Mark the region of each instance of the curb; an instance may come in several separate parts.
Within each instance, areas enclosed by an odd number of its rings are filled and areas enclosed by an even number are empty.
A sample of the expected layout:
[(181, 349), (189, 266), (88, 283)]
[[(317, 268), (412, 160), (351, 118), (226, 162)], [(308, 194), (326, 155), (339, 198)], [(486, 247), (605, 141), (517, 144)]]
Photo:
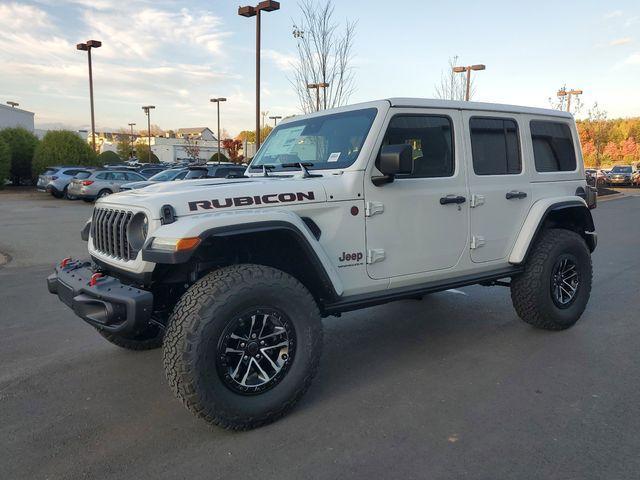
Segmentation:
[(628, 196), (624, 193), (617, 193), (615, 194), (609, 195), (602, 197), (598, 197), (597, 200), (598, 203), (621, 198)]

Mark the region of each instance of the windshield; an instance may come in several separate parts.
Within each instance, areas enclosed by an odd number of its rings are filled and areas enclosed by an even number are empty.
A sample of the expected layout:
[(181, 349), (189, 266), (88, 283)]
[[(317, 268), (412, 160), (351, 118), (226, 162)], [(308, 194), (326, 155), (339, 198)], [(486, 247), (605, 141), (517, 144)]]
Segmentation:
[(160, 181), (158, 182), (174, 180), (173, 179), (183, 170), (178, 169), (174, 170), (167, 170), (157, 173), (149, 178), (149, 181)]
[(186, 176), (185, 175), (185, 180), (192, 179), (197, 179), (204, 178), (208, 176), (208, 170), (205, 168), (197, 168), (195, 169), (190, 169)]
[(314, 165), (310, 168), (317, 169), (346, 168), (356, 160), (369, 131), (377, 112), (375, 108), (365, 109), (325, 115), (318, 117), (299, 120), (279, 125), (270, 133), (251, 164), (251, 168), (258, 168), (263, 165), (273, 165), (277, 170), (284, 169), (283, 165), (298, 162), (308, 162)]
[(611, 171), (611, 173), (631, 173), (632, 171), (632, 167), (630, 166), (614, 166)]

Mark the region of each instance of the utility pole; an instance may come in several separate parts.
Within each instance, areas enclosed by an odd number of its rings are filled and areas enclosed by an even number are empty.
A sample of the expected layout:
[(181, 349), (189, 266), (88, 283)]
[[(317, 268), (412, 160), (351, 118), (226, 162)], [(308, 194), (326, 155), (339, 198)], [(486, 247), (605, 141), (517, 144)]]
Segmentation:
[(148, 156), (148, 163), (152, 163), (151, 160), (152, 159), (151, 152), (151, 140), (150, 119), (150, 110), (155, 109), (155, 106), (151, 105), (141, 107), (147, 116), (148, 120), (148, 149), (149, 147)]
[(94, 104), (93, 90), (92, 67), (91, 48), (100, 48), (103, 42), (95, 40), (90, 40), (85, 43), (80, 43), (76, 45), (77, 50), (87, 51), (88, 57), (89, 82), (90, 92), (91, 125), (92, 137), (92, 147), (94, 151), (96, 151), (95, 138), (95, 127)]
[(128, 124), (130, 127), (130, 132), (131, 132), (130, 136), (131, 150), (130, 155), (130, 159), (133, 158), (134, 152), (134, 137), (133, 126), (137, 125), (135, 124), (137, 123), (128, 123)]
[(279, 2), (271, 0), (260, 1), (256, 6), (246, 6), (238, 8), (238, 15), (248, 18), (256, 16), (256, 120), (256, 153), (260, 146), (260, 64), (261, 34), (261, 11), (271, 12), (272, 11), (279, 10), (280, 6)]
[(217, 107), (217, 147), (218, 165), (220, 162), (220, 158), (221, 154), (220, 145), (221, 140), (220, 135), (220, 103), (226, 101), (227, 99), (223, 97), (219, 97), (217, 98), (210, 98), (210, 102), (216, 103)]
[(464, 66), (459, 66), (453, 67), (453, 72), (457, 73), (461, 73), (466, 72), (466, 87), (465, 100), (468, 101), (470, 100), (471, 76), (471, 72), (472, 70), (476, 71), (485, 70), (486, 66), (483, 64), (472, 65), (463, 67)]
[(567, 91), (565, 87), (557, 92), (557, 97), (562, 97), (566, 96), (567, 98), (567, 112), (570, 112), (571, 104), (571, 96), (573, 95), (577, 96), (583, 94), (583, 90), (574, 89), (570, 90)]

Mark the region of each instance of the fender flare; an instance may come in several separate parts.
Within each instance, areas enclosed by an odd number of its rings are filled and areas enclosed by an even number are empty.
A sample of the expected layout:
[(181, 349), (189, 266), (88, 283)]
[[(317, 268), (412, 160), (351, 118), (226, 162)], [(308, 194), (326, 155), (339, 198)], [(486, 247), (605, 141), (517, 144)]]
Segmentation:
[(533, 204), (522, 227), (509, 257), (509, 263), (517, 265), (521, 264), (525, 261), (534, 242), (548, 217), (554, 212), (569, 209), (579, 209), (585, 216), (585, 228), (584, 233), (591, 252), (595, 249), (597, 240), (592, 214), (583, 198), (572, 196), (566, 197), (552, 198), (541, 200)]
[(290, 211), (271, 211), (267, 214), (250, 210), (226, 214), (206, 214), (183, 217), (174, 223), (160, 227), (146, 241), (142, 251), (143, 260), (156, 263), (167, 264), (187, 263), (197, 250), (178, 252), (164, 252), (150, 249), (151, 244), (154, 237), (165, 237), (180, 238), (197, 236), (203, 240), (215, 237), (227, 237), (237, 235), (249, 235), (253, 233), (275, 231), (285, 231), (292, 235), (309, 260), (311, 266), (336, 297), (342, 295), (344, 289), (342, 283), (329, 258), (310, 228), (298, 215)]

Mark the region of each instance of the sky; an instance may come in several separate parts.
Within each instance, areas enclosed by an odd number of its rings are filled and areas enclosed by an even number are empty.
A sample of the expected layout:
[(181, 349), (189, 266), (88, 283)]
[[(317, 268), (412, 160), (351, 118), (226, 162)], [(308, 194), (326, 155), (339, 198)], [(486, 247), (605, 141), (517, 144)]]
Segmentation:
[[(0, 0), (0, 102), (11, 100), (36, 113), (36, 128), (86, 129), (90, 122), (86, 52), (76, 51), (75, 44), (91, 39), (102, 40), (103, 46), (93, 52), (96, 129), (114, 131), (136, 121), (138, 129), (147, 123), (140, 106), (153, 103), (152, 122), (165, 129), (202, 126), (216, 127), (215, 105), (208, 98), (222, 96), (229, 100), (222, 104), (222, 127), (232, 135), (253, 127), (255, 107), (255, 20), (236, 15), (240, 0), (177, 1), (167, 0), (55, 0), (15, 1)], [(357, 21), (353, 63), (356, 87), (349, 104), (389, 97), (432, 97), (450, 56), (458, 55), (462, 64), (484, 63), (488, 68), (476, 75), (474, 100), (545, 107), (561, 85), (584, 90), (582, 117), (595, 101), (611, 117), (640, 116), (640, 4), (637, 0), (587, 1), (455, 1), (408, 0), (382, 1), (334, 0), (336, 22)], [(262, 109), (273, 115), (300, 114), (297, 98), (290, 84), (292, 62), (297, 58), (292, 25), (300, 17), (298, 1), (282, 0), (280, 11), (262, 14)]]

